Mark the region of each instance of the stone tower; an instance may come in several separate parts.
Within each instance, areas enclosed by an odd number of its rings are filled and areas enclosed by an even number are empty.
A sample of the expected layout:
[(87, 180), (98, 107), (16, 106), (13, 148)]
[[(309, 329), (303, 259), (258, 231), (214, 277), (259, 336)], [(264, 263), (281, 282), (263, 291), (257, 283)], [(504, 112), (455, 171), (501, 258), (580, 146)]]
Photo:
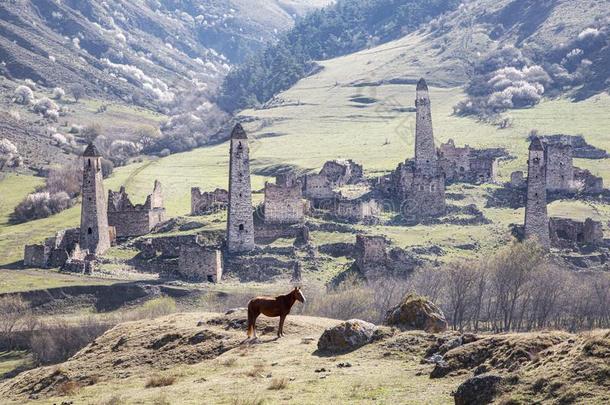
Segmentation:
[(255, 248), (254, 237), (253, 210), (251, 194), (251, 188), (249, 158), (249, 148), (247, 135), (241, 125), (237, 124), (231, 133), (230, 148), (229, 191), (229, 202), (227, 222), (227, 244), (229, 253), (249, 252)]
[(527, 192), (527, 200), (525, 216), (525, 238), (536, 238), (541, 245), (547, 248), (550, 248), (549, 221), (547, 212), (546, 175), (546, 163), (544, 147), (540, 139), (537, 137), (532, 140), (529, 149)]
[(426, 82), (423, 78), (417, 83), (416, 96), (416, 124), (415, 147), (415, 162), (416, 170), (429, 174), (436, 174), (438, 167), (438, 161), (433, 132), (431, 112), (431, 106), (428, 89)]
[(90, 142), (83, 155), (83, 173), (81, 221), (79, 243), (81, 249), (87, 250), (92, 254), (103, 254), (110, 246), (110, 239), (107, 216), (107, 207), (103, 185), (103, 180), (101, 166), (101, 156), (94, 145)]

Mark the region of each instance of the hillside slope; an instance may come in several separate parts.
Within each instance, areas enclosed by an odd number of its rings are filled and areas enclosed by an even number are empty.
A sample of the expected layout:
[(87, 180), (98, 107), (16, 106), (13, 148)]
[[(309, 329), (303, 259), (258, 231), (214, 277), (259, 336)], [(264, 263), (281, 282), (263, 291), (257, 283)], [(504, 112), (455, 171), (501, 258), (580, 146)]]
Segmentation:
[(265, 42), (274, 40), (278, 31), (291, 27), (296, 17), (316, 6), (325, 5), (325, 0), (285, 0), (263, 1), (258, 0), (208, 1), (142, 1), (110, 0), (105, 2), (74, 0), (58, 2), (50, 0), (20, 0), (0, 3), (0, 59), (2, 63), (0, 75), (10, 79), (31, 79), (46, 87), (67, 86), (77, 83), (83, 84), (90, 96), (110, 96), (143, 105), (154, 106), (168, 104), (178, 92), (203, 86), (213, 86), (228, 70), (231, 64), (242, 60), (245, 55), (261, 47)]
[(254, 344), (244, 343), (246, 318), (244, 310), (228, 315), (205, 313), (176, 314), (157, 319), (120, 324), (104, 334), (65, 363), (27, 371), (0, 384), (0, 392), (7, 403), (58, 403), (64, 401), (79, 403), (156, 403), (161, 397), (168, 403), (192, 404), (205, 403), (278, 403), (293, 402), (312, 404), (330, 400), (343, 403), (453, 404), (452, 394), (460, 384), (472, 376), (474, 367), (502, 381), (495, 391), (496, 400), (529, 403), (536, 400), (580, 404), (608, 401), (607, 382), (603, 378), (610, 336), (607, 331), (598, 331), (586, 336), (555, 332), (519, 334), (469, 336), (470, 343), (459, 345), (445, 353), (451, 373), (441, 378), (429, 378), (436, 366), (421, 361), (427, 354), (435, 353), (441, 343), (457, 338), (459, 333), (430, 334), (417, 331), (400, 332), (386, 328), (379, 334), (380, 340), (350, 353), (330, 355), (316, 351), (317, 341), (324, 330), (337, 324), (336, 320), (302, 316), (288, 316), (286, 324), (286, 338), (275, 339), (277, 319), (259, 318), (260, 340)]

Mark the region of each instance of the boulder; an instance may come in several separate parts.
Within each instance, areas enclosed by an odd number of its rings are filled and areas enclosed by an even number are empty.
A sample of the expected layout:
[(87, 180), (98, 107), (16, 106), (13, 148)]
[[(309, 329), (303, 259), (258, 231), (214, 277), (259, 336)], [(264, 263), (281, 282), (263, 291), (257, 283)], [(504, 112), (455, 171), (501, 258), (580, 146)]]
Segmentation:
[(460, 385), (454, 395), (454, 401), (455, 405), (474, 405), (487, 404), (491, 403), (498, 390), (498, 386), (502, 380), (501, 376), (490, 374), (483, 374), (470, 378)]
[(328, 352), (349, 352), (365, 345), (371, 342), (377, 329), (375, 325), (358, 319), (354, 319), (343, 322), (336, 326), (326, 329), (318, 341), (318, 350)]
[(443, 313), (437, 306), (427, 299), (413, 294), (408, 294), (402, 303), (388, 311), (386, 316), (385, 323), (390, 326), (395, 326), (401, 329), (409, 329), (424, 330), (430, 333), (439, 333), (447, 330), (447, 322)]

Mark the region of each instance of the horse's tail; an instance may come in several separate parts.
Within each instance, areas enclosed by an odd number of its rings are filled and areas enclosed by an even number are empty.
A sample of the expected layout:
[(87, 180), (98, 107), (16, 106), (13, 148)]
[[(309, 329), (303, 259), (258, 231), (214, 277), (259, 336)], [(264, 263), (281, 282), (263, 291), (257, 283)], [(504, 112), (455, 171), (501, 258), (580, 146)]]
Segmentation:
[(247, 309), (248, 316), (248, 320), (247, 335), (249, 339), (252, 335), (254, 331), (254, 312), (252, 307), (252, 303), (251, 300), (248, 304), (248, 311)]

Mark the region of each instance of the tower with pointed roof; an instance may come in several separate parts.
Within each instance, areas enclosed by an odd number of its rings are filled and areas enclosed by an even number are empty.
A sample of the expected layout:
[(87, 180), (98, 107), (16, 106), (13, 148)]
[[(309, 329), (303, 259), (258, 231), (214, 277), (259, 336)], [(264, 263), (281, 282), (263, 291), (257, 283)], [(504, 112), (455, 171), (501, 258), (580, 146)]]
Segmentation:
[(107, 204), (103, 187), (103, 181), (101, 163), (101, 155), (91, 142), (85, 150), (83, 154), (83, 171), (81, 221), (79, 243), (81, 249), (87, 250), (92, 254), (103, 254), (110, 246), (110, 239), (107, 215)]
[(431, 111), (431, 106), (428, 88), (426, 81), (422, 78), (417, 84), (416, 93), (416, 124), (415, 147), (415, 165), (417, 170), (429, 174), (435, 174), (438, 170), (438, 158), (434, 140)]
[(227, 221), (227, 248), (229, 253), (239, 253), (251, 251), (255, 248), (254, 235), (253, 210), (252, 202), (249, 157), (249, 147), (248, 138), (246, 133), (241, 125), (237, 124), (232, 131), (230, 143), (229, 182), (229, 203)]
[(401, 204), (401, 210), (404, 217), (408, 222), (419, 222), (426, 218), (442, 216), (446, 213), (445, 184), (445, 176), (439, 168), (439, 163), (433, 135), (430, 99), (426, 82), (423, 78), (417, 83), (416, 94), (416, 122), (415, 145), (415, 158), (399, 167), (399, 189), (404, 190), (406, 197)]
[(531, 142), (529, 149), (527, 189), (527, 199), (525, 217), (525, 235), (526, 239), (537, 239), (540, 244), (546, 248), (550, 248), (549, 221), (547, 210), (546, 175), (546, 167), (545, 150), (544, 146), (539, 138), (535, 137)]

